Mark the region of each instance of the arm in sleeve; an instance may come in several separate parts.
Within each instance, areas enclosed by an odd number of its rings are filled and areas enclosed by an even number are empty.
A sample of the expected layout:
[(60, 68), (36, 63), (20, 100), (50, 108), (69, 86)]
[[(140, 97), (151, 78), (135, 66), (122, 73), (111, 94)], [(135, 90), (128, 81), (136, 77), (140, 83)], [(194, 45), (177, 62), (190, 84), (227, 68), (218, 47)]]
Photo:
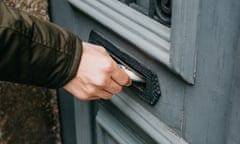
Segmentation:
[(82, 51), (82, 42), (78, 37), (57, 25), (44, 21), (38, 19), (23, 12), (19, 11), (15, 9), (6, 7), (2, 1), (0, 0), (0, 80), (4, 81), (8, 81), (27, 84), (51, 88), (58, 88), (63, 86), (75, 76), (79, 65)]

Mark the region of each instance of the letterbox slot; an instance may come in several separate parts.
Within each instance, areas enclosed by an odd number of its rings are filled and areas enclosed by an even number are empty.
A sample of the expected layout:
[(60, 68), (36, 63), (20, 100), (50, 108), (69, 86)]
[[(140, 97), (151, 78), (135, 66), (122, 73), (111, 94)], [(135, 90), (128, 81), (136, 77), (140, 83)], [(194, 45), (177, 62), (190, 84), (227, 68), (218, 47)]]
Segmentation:
[(143, 65), (127, 54), (123, 52), (118, 48), (115, 46), (101, 35), (95, 31), (91, 31), (89, 39), (89, 42), (100, 45), (106, 48), (107, 50), (116, 62), (120, 64), (124, 65), (131, 69), (144, 79), (145, 82), (135, 82), (133, 81), (132, 85), (128, 88), (146, 102), (151, 105), (155, 104), (161, 95), (160, 87), (157, 76), (154, 72), (147, 68)]
[[(128, 65), (114, 55), (112, 54), (110, 54), (113, 59), (118, 63), (120, 68), (122, 68), (126, 73), (130, 73), (129, 72), (133, 75), (132, 78), (133, 82), (140, 83), (145, 83), (145, 79), (147, 79), (142, 75), (136, 71)], [(126, 70), (128, 71), (125, 71)], [(130, 77), (131, 79), (131, 76)]]

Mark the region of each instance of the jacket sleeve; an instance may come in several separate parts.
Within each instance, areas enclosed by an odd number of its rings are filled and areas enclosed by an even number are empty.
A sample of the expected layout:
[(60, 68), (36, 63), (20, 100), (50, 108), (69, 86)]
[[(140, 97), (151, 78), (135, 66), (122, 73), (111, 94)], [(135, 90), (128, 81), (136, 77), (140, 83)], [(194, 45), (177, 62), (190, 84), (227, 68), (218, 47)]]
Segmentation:
[(76, 74), (80, 61), (82, 50), (82, 42), (78, 37), (57, 25), (44, 21), (38, 19), (23, 12), (17, 10), (13, 8), (6, 7), (4, 3), (0, 0), (0, 80), (4, 81), (8, 81), (27, 84), (51, 88), (57, 88), (61, 87), (73, 78)]

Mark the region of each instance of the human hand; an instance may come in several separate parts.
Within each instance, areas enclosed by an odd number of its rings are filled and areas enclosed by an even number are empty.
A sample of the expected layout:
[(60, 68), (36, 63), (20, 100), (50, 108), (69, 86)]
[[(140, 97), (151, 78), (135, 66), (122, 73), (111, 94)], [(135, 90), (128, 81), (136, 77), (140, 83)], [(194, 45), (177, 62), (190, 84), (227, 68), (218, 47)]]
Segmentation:
[(131, 85), (131, 80), (125, 72), (119, 68), (118, 64), (115, 62), (104, 48), (100, 46), (84, 42), (83, 41), (82, 48), (82, 56), (81, 60), (76, 76), (68, 83), (63, 87), (68, 91), (78, 98), (82, 100), (89, 100), (100, 99), (100, 98), (104, 99), (108, 99), (112, 97), (112, 95), (120, 92), (123, 86), (127, 86)]

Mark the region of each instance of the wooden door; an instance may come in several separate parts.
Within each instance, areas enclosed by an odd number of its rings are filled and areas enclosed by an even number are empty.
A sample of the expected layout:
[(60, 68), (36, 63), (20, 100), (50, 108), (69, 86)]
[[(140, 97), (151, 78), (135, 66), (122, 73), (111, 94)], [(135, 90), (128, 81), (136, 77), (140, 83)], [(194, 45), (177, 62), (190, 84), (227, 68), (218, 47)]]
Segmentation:
[(124, 62), (143, 76), (146, 80), (146, 84), (125, 88), (111, 99), (107, 101), (102, 100), (96, 101), (81, 101), (74, 98), (62, 89), (59, 90), (59, 98), (61, 119), (62, 123), (63, 143), (90, 144), (204, 144), (235, 144), (240, 143), (240, 139), (237, 135), (240, 131), (238, 108), (239, 94), (239, 65), (237, 61), (239, 57), (239, 46), (238, 42), (240, 22), (240, 0), (234, 0), (229, 1), (221, 0), (136, 0), (51, 0), (51, 7), (52, 20), (77, 34), (81, 39), (102, 45), (107, 48), (111, 54)]

